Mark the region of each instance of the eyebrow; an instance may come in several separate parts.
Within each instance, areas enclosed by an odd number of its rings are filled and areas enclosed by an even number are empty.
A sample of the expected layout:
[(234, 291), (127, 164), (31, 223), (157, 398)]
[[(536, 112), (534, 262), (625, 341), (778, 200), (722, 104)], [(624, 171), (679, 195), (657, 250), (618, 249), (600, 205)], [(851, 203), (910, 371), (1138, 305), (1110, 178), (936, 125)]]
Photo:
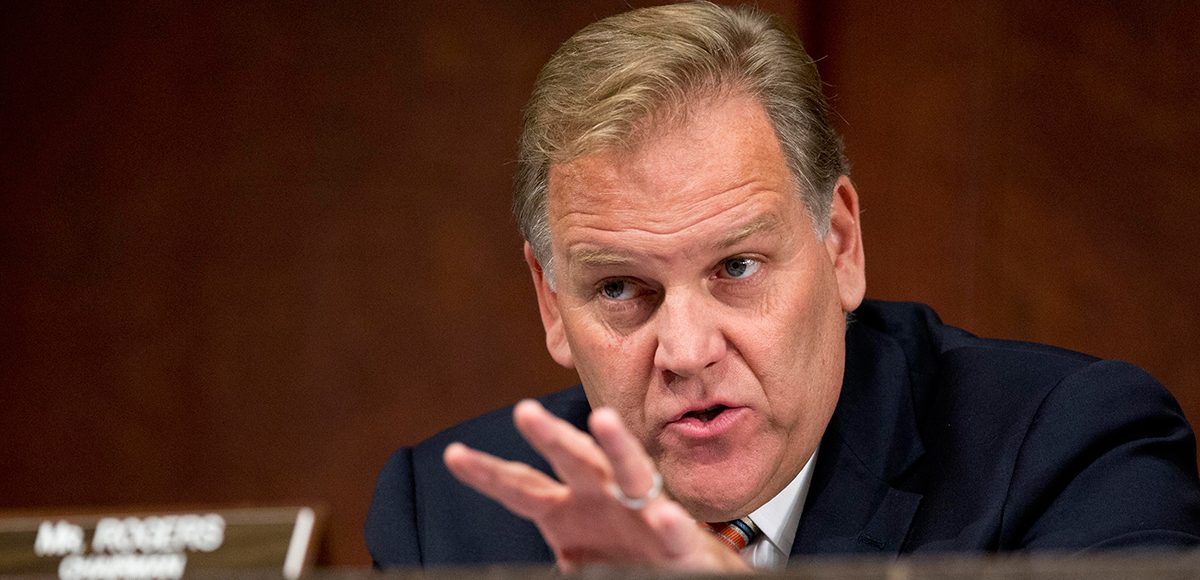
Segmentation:
[[(636, 262), (633, 257), (625, 253), (606, 248), (584, 248), (570, 254), (569, 261), (585, 268), (597, 268), (627, 265)], [(717, 250), (726, 249), (754, 235), (775, 230), (783, 223), (777, 214), (767, 214), (756, 218), (744, 224), (710, 246)]]
[(631, 256), (608, 249), (600, 248), (586, 248), (572, 253), (569, 258), (569, 262), (576, 263), (581, 266), (591, 268), (595, 268), (630, 264), (634, 261)]
[(757, 234), (774, 230), (780, 227), (782, 221), (777, 214), (772, 213), (757, 217), (749, 222), (741, 226), (712, 245), (713, 249), (725, 249), (735, 245), (744, 240)]

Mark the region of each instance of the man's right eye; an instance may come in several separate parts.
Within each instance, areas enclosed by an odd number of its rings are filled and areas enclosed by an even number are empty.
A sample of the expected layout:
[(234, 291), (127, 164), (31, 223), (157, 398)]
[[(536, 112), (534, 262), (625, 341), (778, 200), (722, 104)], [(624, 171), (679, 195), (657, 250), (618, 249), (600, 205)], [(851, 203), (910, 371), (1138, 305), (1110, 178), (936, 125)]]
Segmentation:
[(625, 280), (619, 279), (612, 279), (601, 282), (600, 289), (600, 293), (606, 298), (611, 300), (622, 301), (628, 300), (634, 298), (636, 294), (636, 289), (635, 285)]

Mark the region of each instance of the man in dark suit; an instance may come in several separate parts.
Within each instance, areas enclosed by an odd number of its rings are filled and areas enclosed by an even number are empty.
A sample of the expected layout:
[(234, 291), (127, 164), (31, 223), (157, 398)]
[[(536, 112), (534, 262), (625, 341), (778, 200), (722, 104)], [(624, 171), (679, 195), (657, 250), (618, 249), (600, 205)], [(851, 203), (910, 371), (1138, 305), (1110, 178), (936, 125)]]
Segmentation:
[(526, 114), (514, 204), (552, 357), (579, 372), (583, 386), (464, 424), (394, 456), (380, 478), (367, 526), (367, 544), (379, 566), (554, 561), (565, 570), (596, 562), (721, 571), (782, 566), (795, 554), (1194, 545), (1200, 538), (1200, 501), (1191, 431), (1174, 401), (1154, 380), (1130, 366), (1036, 345), (984, 340), (940, 323), (930, 310), (914, 305), (864, 302), (865, 272), (858, 199), (827, 110), (815, 66), (793, 35), (761, 12), (689, 4), (634, 11), (595, 23), (573, 36), (543, 68)]

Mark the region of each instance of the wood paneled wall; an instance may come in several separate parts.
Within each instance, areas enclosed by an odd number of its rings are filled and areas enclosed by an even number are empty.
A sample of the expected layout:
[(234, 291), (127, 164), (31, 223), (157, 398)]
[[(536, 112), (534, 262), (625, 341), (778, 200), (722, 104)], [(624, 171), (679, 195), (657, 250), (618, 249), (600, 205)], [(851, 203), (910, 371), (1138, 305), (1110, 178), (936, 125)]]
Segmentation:
[(926, 301), (937, 307), (944, 319), (980, 334), (1052, 343), (1102, 356), (1131, 360), (1148, 370), (1172, 389), (1193, 421), (1200, 418), (1200, 310), (1200, 230), (1191, 224), (1200, 210), (1200, 69), (1200, 35), (1183, 23), (1200, 21), (1200, 5), (1184, 2), (1047, 4), (1032, 2), (973, 2), (954, 4), (832, 2), (823, 11), (824, 73), (834, 92), (864, 210), (869, 295)]
[[(365, 564), (360, 530), (376, 472), (390, 451), (470, 416), (574, 381), (546, 355), (518, 236), (507, 209), (519, 113), (538, 68), (558, 43), (589, 21), (624, 9), (626, 1), (349, 4), (311, 6), (220, 4), (105, 7), (59, 3), (8, 7), (0, 23), (0, 305), (0, 508), (78, 505), (323, 502), (332, 516), (323, 564)], [(759, 2), (796, 22), (830, 83), (864, 203), (870, 295), (929, 301), (949, 320), (982, 334), (1046, 341), (1142, 364), (1167, 383), (1194, 417), (1200, 416), (1196, 321), (1200, 239), (1188, 219), (1200, 209), (1197, 37), (1188, 23), (1200, 20), (1191, 3), (1072, 5), (1068, 10), (990, 0), (956, 8), (867, 2)]]

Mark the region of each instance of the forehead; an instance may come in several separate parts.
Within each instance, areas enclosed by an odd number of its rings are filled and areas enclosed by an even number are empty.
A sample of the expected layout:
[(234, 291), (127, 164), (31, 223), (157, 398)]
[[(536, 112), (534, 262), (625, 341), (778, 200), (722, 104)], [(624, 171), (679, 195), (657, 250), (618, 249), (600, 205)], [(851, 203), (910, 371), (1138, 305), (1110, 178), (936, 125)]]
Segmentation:
[(610, 149), (551, 166), (548, 199), (552, 235), (557, 244), (574, 229), (632, 229), (653, 233), (672, 233), (736, 207), (778, 204), (781, 196), (795, 197), (793, 184), (778, 140), (763, 107), (753, 98), (739, 95), (691, 108), (685, 122), (670, 125), (657, 132), (648, 132), (632, 149)]

